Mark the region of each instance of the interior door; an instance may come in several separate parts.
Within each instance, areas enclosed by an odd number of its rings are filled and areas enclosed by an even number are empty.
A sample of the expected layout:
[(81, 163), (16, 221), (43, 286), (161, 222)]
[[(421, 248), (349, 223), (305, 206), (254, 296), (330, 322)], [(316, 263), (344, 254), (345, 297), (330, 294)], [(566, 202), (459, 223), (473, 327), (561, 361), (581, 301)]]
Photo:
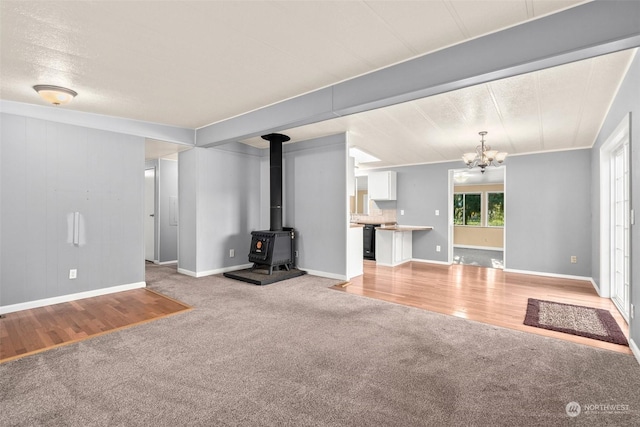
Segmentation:
[(630, 221), (629, 214), (630, 210), (629, 197), (629, 153), (628, 138), (612, 153), (611, 162), (611, 181), (612, 185), (611, 194), (612, 217), (611, 268), (611, 298), (625, 319), (629, 320), (630, 294)]
[(145, 185), (144, 218), (145, 253), (145, 259), (149, 261), (155, 261), (155, 168), (145, 169)]

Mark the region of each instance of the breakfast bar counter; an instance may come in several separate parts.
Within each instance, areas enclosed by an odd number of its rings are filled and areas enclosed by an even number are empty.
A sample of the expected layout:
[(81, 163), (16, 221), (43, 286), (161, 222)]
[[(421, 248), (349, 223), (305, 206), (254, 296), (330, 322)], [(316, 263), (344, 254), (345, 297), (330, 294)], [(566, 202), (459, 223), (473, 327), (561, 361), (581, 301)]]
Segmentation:
[(430, 226), (405, 226), (396, 225), (376, 228), (376, 260), (378, 265), (385, 266), (395, 266), (412, 260), (412, 244), (413, 232), (429, 231), (434, 228)]

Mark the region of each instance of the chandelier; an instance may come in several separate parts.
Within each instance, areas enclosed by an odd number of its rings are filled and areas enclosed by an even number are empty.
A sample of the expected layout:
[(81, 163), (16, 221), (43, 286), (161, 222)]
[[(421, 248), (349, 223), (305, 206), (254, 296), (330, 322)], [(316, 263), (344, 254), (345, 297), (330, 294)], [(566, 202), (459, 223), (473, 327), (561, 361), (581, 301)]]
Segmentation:
[(484, 174), (486, 167), (492, 165), (497, 167), (503, 162), (507, 155), (507, 152), (499, 152), (496, 150), (492, 150), (490, 146), (485, 144), (484, 137), (488, 132), (486, 131), (478, 132), (481, 137), (481, 145), (476, 146), (476, 152), (472, 152), (463, 154), (462, 159), (469, 168), (479, 167)]

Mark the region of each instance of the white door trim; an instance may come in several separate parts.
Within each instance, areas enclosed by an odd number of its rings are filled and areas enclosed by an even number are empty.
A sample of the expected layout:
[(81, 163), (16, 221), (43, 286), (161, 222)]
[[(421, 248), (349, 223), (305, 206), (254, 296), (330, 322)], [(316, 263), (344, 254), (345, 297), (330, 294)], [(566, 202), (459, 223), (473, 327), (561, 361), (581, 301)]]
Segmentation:
[[(158, 242), (156, 238), (157, 234), (157, 227), (158, 223), (157, 218), (157, 193), (156, 195), (157, 175), (158, 171), (156, 167), (145, 167), (145, 181), (144, 204), (144, 216), (143, 221), (144, 233), (144, 259), (149, 261), (156, 262), (158, 261), (157, 254)], [(148, 197), (153, 197), (153, 213), (154, 217), (153, 222), (153, 230), (150, 234), (147, 227), (148, 215), (147, 207)], [(149, 192), (147, 179), (151, 178), (151, 172), (153, 179), (153, 192)], [(149, 243), (153, 248), (153, 255), (149, 257), (148, 250)]]
[(600, 148), (600, 280), (598, 288), (600, 297), (611, 298), (611, 270), (610, 266), (611, 258), (610, 254), (611, 244), (611, 168), (610, 164), (611, 158), (613, 152), (624, 138), (629, 136), (631, 115), (628, 113)]
[[(450, 265), (453, 263), (454, 242), (454, 213), (453, 209), (454, 187), (455, 186), (454, 177), (455, 172), (460, 172), (467, 171), (469, 168), (462, 168), (458, 169), (448, 169), (448, 197), (447, 222), (448, 250), (447, 264)], [(507, 249), (506, 238), (507, 216), (507, 192), (506, 179), (507, 181), (506, 165), (501, 165), (500, 167), (503, 172), (503, 178), (504, 208), (504, 213), (505, 223), (503, 229), (503, 248), (491, 248), (494, 249), (503, 251), (503, 268), (506, 269), (506, 261)], [(483, 210), (487, 207), (485, 202)]]

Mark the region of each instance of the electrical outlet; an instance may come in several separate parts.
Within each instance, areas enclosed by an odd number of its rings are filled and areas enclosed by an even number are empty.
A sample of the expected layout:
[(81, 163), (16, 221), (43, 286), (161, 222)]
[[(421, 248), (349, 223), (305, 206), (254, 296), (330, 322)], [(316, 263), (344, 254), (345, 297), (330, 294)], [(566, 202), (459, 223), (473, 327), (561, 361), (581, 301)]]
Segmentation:
[(635, 312), (634, 308), (634, 304), (630, 304), (630, 315), (631, 319), (634, 319), (635, 315), (634, 310)]
[(400, 215), (404, 215), (404, 210), (400, 210)]
[(439, 210), (435, 210), (435, 215), (438, 216), (439, 216), (440, 213)]
[(436, 252), (440, 252), (441, 251), (441, 247), (442, 246), (438, 245), (436, 247)]
[(571, 263), (575, 264), (576, 262), (577, 264), (577, 256), (571, 256)]
[(296, 259), (299, 255), (299, 253), (296, 249), (295, 254)]
[(234, 249), (230, 249), (229, 252), (229, 257), (235, 257), (235, 251)]
[(77, 277), (77, 269), (70, 269), (69, 272), (69, 279), (76, 279)]

